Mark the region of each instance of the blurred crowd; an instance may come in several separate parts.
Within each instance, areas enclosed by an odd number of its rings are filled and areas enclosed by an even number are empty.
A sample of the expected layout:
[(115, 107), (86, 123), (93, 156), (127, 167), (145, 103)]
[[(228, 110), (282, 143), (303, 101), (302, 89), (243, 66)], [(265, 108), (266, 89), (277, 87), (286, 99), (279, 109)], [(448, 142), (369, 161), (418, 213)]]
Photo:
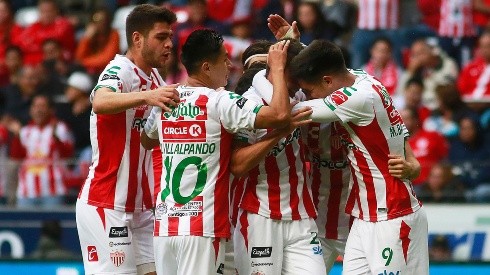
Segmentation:
[(115, 54), (124, 54), (126, 48), (125, 17), (136, 4), (149, 3), (167, 6), (177, 13), (178, 21), (175, 26), (173, 58), (160, 71), (167, 83), (179, 83), (187, 76), (179, 60), (179, 48), (192, 31), (199, 28), (212, 28), (223, 34), (233, 67), (227, 88), (233, 91), (242, 72), (241, 54), (254, 40), (275, 40), (267, 26), (268, 14), (280, 14), (290, 22), (296, 21), (301, 33), (301, 42), (308, 44), (315, 39), (328, 39), (342, 47), (351, 68), (361, 68), (380, 79), (390, 93), (411, 134), (409, 141), (422, 166), (421, 176), (414, 181), (415, 190), (422, 202), (490, 202), (490, 11), (489, 0), (213, 0), (123, 1), (72, 0), (68, 1), (42, 0), (0, 1), (0, 202), (11, 206), (24, 207), (47, 207), (73, 203), (88, 173), (91, 159), (89, 124), (91, 109), (89, 96), (100, 73)]

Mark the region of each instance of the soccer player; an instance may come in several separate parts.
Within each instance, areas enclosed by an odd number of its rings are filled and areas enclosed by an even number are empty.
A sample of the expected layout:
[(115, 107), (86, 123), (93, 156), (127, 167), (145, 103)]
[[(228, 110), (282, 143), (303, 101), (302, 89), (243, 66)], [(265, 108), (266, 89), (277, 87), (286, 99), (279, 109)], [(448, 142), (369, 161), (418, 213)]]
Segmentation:
[[(316, 40), (292, 60), (290, 68), (291, 75), (296, 78), (307, 97), (316, 99), (297, 104), (293, 109), (308, 106), (314, 108), (311, 118), (314, 122), (325, 123), (339, 121), (347, 131), (340, 136), (340, 140), (348, 149), (348, 155), (352, 176), (352, 188), (347, 201), (346, 212), (355, 217), (346, 245), (343, 270), (344, 274), (381, 274), (389, 273), (428, 274), (427, 218), (424, 210), (415, 195), (409, 179), (415, 177), (420, 169), (408, 163), (405, 159), (413, 159), (413, 154), (406, 140), (408, 133), (399, 114), (393, 105), (389, 94), (381, 83), (363, 71), (347, 69), (340, 48), (328, 41)], [(390, 158), (397, 158), (398, 165), (406, 167), (391, 176)]]
[[(300, 141), (300, 128), (292, 128), (286, 135), (271, 137), (271, 129), (248, 131), (241, 131), (238, 135), (230, 166), (233, 174), (245, 178), (244, 184), (236, 186), (235, 197), (240, 194), (239, 210), (234, 235), (235, 254), (240, 256), (235, 258), (235, 265), (239, 274), (253, 274), (257, 273), (274, 274), (326, 274), (325, 267), (323, 262), (321, 245), (317, 238), (317, 227), (314, 220), (316, 213), (312, 198), (310, 187), (307, 183), (307, 175), (302, 143)], [(270, 81), (270, 74), (265, 69), (255, 75), (250, 89), (243, 96), (256, 102), (269, 104), (271, 99), (273, 86)], [(287, 69), (292, 58), (302, 50), (303, 46), (299, 42), (295, 41), (290, 44), (288, 55)], [(289, 95), (291, 99), (297, 95), (298, 87), (292, 82), (288, 82)], [(273, 65), (269, 64), (269, 70), (273, 69)]]
[(268, 107), (222, 89), (226, 84), (231, 64), (221, 36), (213, 30), (196, 30), (188, 37), (182, 49), (181, 60), (189, 75), (186, 85), (177, 87), (182, 102), (170, 112), (166, 112), (160, 108), (153, 108), (141, 138), (143, 146), (149, 150), (160, 143), (163, 158), (162, 177), (162, 189), (158, 196), (155, 210), (154, 243), (157, 270), (158, 274), (214, 274), (223, 272), (224, 252), (225, 239), (230, 238), (229, 205), (229, 168), (232, 134), (241, 129), (288, 127), (291, 119), (290, 107), (284, 76), (285, 56), (290, 42), (281, 42), (270, 47), (268, 62), (275, 67), (270, 70), (274, 85), (273, 99)]
[(145, 4), (136, 7), (127, 17), (126, 29), (129, 48), (126, 55), (117, 55), (105, 68), (91, 94), (93, 111), (90, 122), (90, 129), (93, 158), (88, 177), (80, 192), (76, 207), (77, 225), (86, 274), (155, 274), (152, 237), (153, 215), (150, 209), (153, 207), (152, 194), (153, 189), (152, 166), (150, 154), (140, 145), (140, 133), (150, 112), (150, 106), (158, 106), (166, 110), (178, 105), (179, 97), (174, 87), (165, 84), (155, 68), (163, 67), (171, 52), (172, 44), (171, 39), (172, 35), (171, 26), (176, 20), (175, 14), (167, 9)]

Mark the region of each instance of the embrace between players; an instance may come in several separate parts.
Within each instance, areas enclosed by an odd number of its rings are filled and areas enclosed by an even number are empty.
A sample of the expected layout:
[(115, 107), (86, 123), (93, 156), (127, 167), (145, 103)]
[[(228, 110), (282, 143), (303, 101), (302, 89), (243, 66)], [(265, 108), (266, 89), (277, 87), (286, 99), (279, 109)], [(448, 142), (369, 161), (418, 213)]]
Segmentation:
[[(418, 175), (420, 168), (406, 140), (408, 133), (384, 86), (377, 80), (363, 71), (347, 69), (340, 49), (332, 43), (319, 40), (305, 47), (297, 41), (299, 35), (295, 23), (291, 26), (277, 14), (269, 16), (269, 27), (277, 38), (287, 38), (276, 43), (258, 42), (249, 47), (242, 58), (246, 69), (238, 84), (237, 93), (224, 90), (231, 65), (221, 35), (211, 30), (195, 30), (182, 46), (181, 60), (188, 73), (186, 82), (167, 86), (155, 68), (162, 68), (171, 51), (171, 26), (177, 19), (171, 11), (151, 5), (139, 5), (132, 11), (127, 20), (128, 53), (117, 56), (105, 69), (92, 93), (93, 113), (91, 120), (93, 163), (77, 203), (77, 223), (86, 274), (225, 274), (229, 272), (241, 274), (327, 274), (338, 255), (343, 255), (343, 274), (428, 274), (427, 219), (421, 204), (415, 196), (410, 180)], [(225, 246), (234, 247), (234, 262), (225, 261)]]

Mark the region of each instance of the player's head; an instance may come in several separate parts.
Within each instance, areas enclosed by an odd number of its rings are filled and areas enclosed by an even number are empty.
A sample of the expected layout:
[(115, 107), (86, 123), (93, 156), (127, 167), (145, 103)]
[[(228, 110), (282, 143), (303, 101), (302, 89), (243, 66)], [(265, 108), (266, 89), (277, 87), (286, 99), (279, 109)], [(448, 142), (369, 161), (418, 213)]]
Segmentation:
[(292, 77), (296, 79), (298, 83), (305, 93), (310, 98), (322, 98), (327, 96), (343, 86), (341, 83), (346, 73), (348, 73), (341, 49), (331, 42), (324, 40), (315, 40), (295, 57), (293, 59), (289, 67), (289, 71)]
[(267, 63), (267, 56), (270, 46), (274, 44), (273, 43), (269, 41), (265, 40), (260, 40), (253, 43), (248, 47), (245, 50), (242, 55), (242, 59), (241, 60), (245, 70), (246, 69), (249, 68), (253, 63), (257, 62), (261, 62), (265, 64)]
[(176, 22), (176, 15), (171, 11), (165, 8), (147, 4), (143, 4), (135, 7), (128, 16), (126, 20), (126, 31), (128, 47), (131, 51), (133, 49), (141, 53), (144, 61), (149, 66), (157, 68), (163, 67), (165, 62), (171, 53), (172, 45), (172, 34), (171, 25)]
[(251, 64), (249, 68), (246, 69), (240, 77), (238, 81), (235, 89), (235, 93), (242, 95), (252, 86), (253, 79), (256, 74), (260, 71), (266, 69), (266, 64), (261, 62), (256, 62), (252, 64)]
[(231, 65), (227, 52), (224, 46), (222, 36), (213, 30), (207, 29), (201, 29), (191, 33), (182, 47), (181, 57), (181, 61), (190, 77), (198, 79), (207, 87), (214, 89), (226, 86), (227, 80)]

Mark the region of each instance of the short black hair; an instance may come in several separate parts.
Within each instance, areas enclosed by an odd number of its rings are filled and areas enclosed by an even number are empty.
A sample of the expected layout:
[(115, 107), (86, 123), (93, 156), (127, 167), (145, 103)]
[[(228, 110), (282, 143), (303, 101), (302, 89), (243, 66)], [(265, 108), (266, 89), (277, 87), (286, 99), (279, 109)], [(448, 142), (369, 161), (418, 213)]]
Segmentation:
[(423, 78), (419, 77), (416, 76), (411, 78), (406, 82), (405, 87), (406, 88), (407, 88), (411, 85), (418, 85), (420, 87), (424, 88), (424, 84), (422, 79)]
[[(286, 39), (279, 40), (279, 42), (287, 40), (290, 40), (290, 43), (287, 50), (287, 54), (285, 68), (288, 69), (294, 57), (296, 57), (299, 53), (305, 49), (305, 46), (297, 40), (288, 38)], [(268, 75), (269, 71), (269, 69), (271, 68), (267, 67), (266, 76)]]
[(132, 37), (133, 32), (137, 32), (141, 33), (146, 37), (148, 33), (153, 27), (155, 23), (166, 23), (170, 25), (176, 22), (177, 18), (175, 13), (165, 8), (154, 5), (148, 4), (143, 4), (135, 7), (126, 18), (126, 36), (128, 47), (133, 46)]
[(191, 75), (197, 73), (199, 69), (203, 62), (208, 61), (215, 61), (218, 57), (220, 55), (220, 51), (223, 45), (223, 39), (221, 35), (215, 31), (210, 29), (200, 29), (192, 32), (187, 39), (182, 47), (181, 57), (181, 61), (190, 76)]
[(267, 54), (271, 45), (273, 45), (273, 43), (269, 41), (265, 40), (260, 40), (256, 41), (246, 48), (242, 54), (241, 61), (243, 66), (246, 66), (245, 61), (250, 57), (256, 54)]
[(344, 58), (341, 49), (333, 43), (325, 40), (315, 40), (295, 57), (293, 59), (289, 67), (289, 71), (292, 77), (313, 83), (319, 81), (324, 74), (336, 74), (343, 73), (347, 71)]
[(265, 63), (259, 62), (254, 62), (249, 68), (245, 70), (241, 76), (238, 81), (235, 89), (235, 93), (242, 95), (252, 86), (253, 79), (256, 74), (260, 71), (265, 69), (267, 65)]

